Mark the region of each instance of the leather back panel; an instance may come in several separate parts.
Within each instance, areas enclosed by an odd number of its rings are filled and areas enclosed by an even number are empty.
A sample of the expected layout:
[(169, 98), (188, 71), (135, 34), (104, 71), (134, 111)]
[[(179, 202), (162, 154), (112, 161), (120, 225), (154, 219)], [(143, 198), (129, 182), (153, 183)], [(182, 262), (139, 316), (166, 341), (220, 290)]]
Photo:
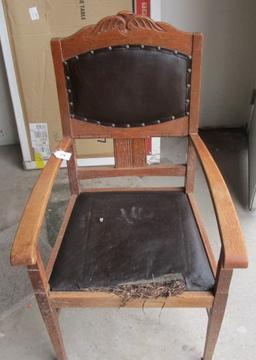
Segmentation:
[(189, 112), (191, 69), (191, 60), (189, 56), (173, 51), (150, 46), (134, 46), (116, 46), (88, 52), (65, 61), (65, 70), (71, 117), (107, 126), (124, 127), (146, 126), (185, 116)]

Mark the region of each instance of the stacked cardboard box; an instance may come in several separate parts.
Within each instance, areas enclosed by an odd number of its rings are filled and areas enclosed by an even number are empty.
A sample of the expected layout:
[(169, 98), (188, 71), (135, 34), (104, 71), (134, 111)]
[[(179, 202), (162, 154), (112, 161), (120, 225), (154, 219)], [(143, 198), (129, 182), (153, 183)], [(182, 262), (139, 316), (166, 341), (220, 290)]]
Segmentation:
[[(26, 125), (30, 140), (31, 151), (34, 157), (36, 151), (36, 163), (39, 168), (42, 163), (41, 158), (47, 158), (50, 152), (54, 148), (61, 137), (61, 126), (56, 86), (50, 48), (50, 39), (54, 37), (64, 37), (70, 35), (86, 25), (95, 23), (103, 17), (114, 14), (121, 10), (132, 10), (132, 0), (21, 0), (5, 0), (4, 5), (8, 28), (13, 54)], [(111, 139), (101, 143), (97, 140), (78, 141), (78, 157), (112, 156), (113, 148)]]

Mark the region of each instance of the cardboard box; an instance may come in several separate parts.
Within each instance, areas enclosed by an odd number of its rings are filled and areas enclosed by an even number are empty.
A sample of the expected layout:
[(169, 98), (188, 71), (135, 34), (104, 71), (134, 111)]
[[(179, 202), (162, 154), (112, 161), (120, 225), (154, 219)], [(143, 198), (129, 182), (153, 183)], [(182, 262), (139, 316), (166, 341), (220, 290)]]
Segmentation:
[[(37, 144), (36, 157), (46, 158), (56, 145), (62, 135), (58, 101), (50, 47), (50, 39), (54, 37), (64, 37), (70, 35), (86, 25), (95, 23), (105, 16), (114, 14), (121, 10), (132, 10), (132, 0), (126, 0), (12, 0), (4, 0), (4, 7), (12, 49), (25, 120), (28, 134), (34, 137), (31, 142), (31, 152), (34, 153), (33, 145)], [(101, 141), (95, 140), (77, 141), (78, 157), (113, 156), (113, 147), (112, 140)], [(38, 128), (32, 127), (28, 124), (38, 124)], [(40, 167), (40, 161), (36, 164)]]

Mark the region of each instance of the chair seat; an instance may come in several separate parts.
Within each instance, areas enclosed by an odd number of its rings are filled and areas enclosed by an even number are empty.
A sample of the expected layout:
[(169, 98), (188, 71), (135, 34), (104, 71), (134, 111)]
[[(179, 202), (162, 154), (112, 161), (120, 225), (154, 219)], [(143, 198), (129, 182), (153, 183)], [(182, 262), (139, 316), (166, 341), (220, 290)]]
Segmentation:
[(140, 282), (152, 280), (173, 274), (184, 279), (186, 290), (192, 291), (209, 290), (213, 288), (214, 280), (201, 238), (186, 194), (181, 191), (138, 191), (120, 192), (108, 192), (82, 193), (77, 197), (50, 279), (50, 286), (52, 291), (79, 291), (91, 289), (108, 289), (126, 283)]

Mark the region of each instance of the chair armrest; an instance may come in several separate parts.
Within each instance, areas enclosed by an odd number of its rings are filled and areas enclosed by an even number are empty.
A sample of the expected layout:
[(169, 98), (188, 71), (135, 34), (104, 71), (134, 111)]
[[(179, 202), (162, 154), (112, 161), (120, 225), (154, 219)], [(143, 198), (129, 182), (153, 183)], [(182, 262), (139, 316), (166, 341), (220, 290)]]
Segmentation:
[[(37, 244), (38, 238), (43, 221), (47, 205), (55, 179), (59, 168), (63, 160), (57, 158), (52, 154), (40, 175), (33, 189), (29, 199), (26, 205), (20, 222), (16, 234), (11, 253), (11, 261), (12, 265), (32, 265), (36, 263), (37, 257)], [(69, 149), (72, 143), (72, 139), (68, 137), (64, 137), (57, 147), (65, 151)]]
[(216, 215), (218, 225), (224, 253), (224, 268), (230, 269), (237, 268), (245, 268), (248, 266), (248, 262), (246, 248), (238, 217), (231, 197), (224, 180), (214, 160), (199, 135), (191, 133), (190, 138), (195, 149), (204, 171), (211, 195)]

